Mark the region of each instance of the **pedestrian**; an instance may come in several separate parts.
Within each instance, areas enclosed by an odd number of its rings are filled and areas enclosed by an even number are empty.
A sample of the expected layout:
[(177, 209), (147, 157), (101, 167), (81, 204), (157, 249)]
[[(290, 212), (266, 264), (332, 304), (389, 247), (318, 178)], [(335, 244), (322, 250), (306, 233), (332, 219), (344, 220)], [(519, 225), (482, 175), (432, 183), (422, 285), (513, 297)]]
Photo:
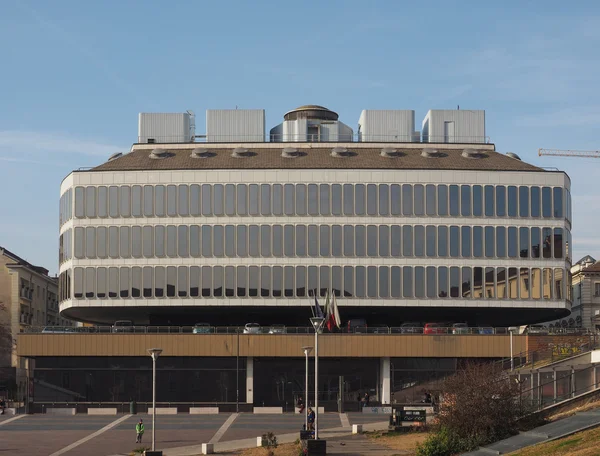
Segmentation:
[(314, 431), (315, 414), (313, 410), (309, 406), (308, 410), (308, 414), (307, 418), (308, 424), (308, 430), (313, 431)]
[(141, 418), (138, 423), (136, 425), (136, 443), (141, 443), (142, 441), (142, 437), (144, 433), (144, 426), (143, 421)]
[(5, 411), (6, 404), (4, 398), (1, 398), (0, 401), (0, 415), (4, 415)]
[(299, 413), (303, 413), (305, 409), (304, 401), (302, 397), (303, 396), (299, 396), (297, 400), (297, 406), (299, 409)]
[(366, 407), (370, 406), (369, 405), (369, 403), (370, 397), (368, 392), (365, 392), (364, 401), (365, 408)]

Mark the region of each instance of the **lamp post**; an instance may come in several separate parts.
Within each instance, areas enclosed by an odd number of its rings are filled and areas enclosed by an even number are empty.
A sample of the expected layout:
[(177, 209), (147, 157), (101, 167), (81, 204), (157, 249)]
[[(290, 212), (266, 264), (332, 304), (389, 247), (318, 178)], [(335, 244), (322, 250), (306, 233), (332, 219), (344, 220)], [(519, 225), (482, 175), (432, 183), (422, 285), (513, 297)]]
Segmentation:
[(156, 361), (162, 352), (162, 348), (152, 348), (147, 350), (152, 358), (153, 364), (153, 381), (152, 379), (153, 387), (153, 394), (152, 401), (153, 405), (152, 422), (152, 451), (155, 451), (155, 446), (156, 424)]
[(311, 317), (310, 320), (315, 330), (315, 440), (319, 439), (318, 438), (318, 418), (319, 414), (318, 407), (318, 386), (319, 382), (318, 377), (318, 335), (322, 328), (323, 324), (325, 320), (324, 317)]
[(309, 346), (305, 346), (301, 348), (303, 349), (305, 356), (305, 388), (304, 392), (305, 408), (304, 412), (305, 418), (305, 430), (308, 430), (308, 416), (307, 412), (308, 400), (308, 358), (313, 348), (313, 347)]
[(510, 361), (511, 371), (515, 370), (514, 369), (514, 364), (513, 345), (513, 333), (519, 329), (513, 326), (508, 328), (510, 335)]

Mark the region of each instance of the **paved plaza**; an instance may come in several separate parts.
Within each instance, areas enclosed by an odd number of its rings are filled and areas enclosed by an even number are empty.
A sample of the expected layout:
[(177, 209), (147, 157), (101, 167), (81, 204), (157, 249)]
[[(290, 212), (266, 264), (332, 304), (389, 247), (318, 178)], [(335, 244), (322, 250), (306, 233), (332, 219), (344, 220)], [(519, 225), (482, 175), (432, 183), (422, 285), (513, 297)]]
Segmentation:
[[(74, 456), (78, 455), (95, 456), (125, 455), (142, 446), (150, 446), (152, 431), (152, 416), (147, 414), (108, 416), (90, 416), (86, 415), (64, 416), (41, 415), (0, 416), (0, 455), (6, 454), (22, 456)], [(237, 414), (224, 413), (216, 415), (157, 415), (157, 449), (172, 449), (166, 454), (195, 454), (193, 448), (203, 443), (213, 442), (218, 452), (218, 446), (239, 446), (266, 432), (272, 432), (279, 436), (294, 434), (302, 428), (303, 416), (291, 414), (266, 415), (260, 414)], [(349, 413), (344, 416), (337, 413), (326, 413), (319, 416), (320, 429), (334, 431), (341, 434), (350, 434), (350, 429), (343, 423), (356, 424), (378, 423), (387, 420), (386, 416)], [(140, 418), (144, 420), (145, 430), (142, 445), (135, 443), (135, 424)]]

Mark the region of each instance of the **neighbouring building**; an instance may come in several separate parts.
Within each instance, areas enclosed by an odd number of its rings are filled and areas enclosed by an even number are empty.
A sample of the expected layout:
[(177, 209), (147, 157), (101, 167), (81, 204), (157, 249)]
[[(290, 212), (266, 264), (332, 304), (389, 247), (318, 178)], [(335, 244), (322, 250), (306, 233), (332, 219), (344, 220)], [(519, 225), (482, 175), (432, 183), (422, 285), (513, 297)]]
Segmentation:
[(572, 276), (573, 300), (572, 314), (567, 318), (555, 323), (557, 326), (566, 327), (580, 327), (588, 329), (596, 330), (600, 329), (600, 263), (590, 256), (588, 254), (572, 266), (571, 272)]

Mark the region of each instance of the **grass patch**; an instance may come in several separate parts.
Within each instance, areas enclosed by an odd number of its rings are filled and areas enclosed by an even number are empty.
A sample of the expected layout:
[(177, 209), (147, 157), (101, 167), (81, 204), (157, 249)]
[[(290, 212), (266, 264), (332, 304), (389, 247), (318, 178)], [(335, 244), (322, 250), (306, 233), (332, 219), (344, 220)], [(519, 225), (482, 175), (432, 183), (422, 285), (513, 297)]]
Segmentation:
[(551, 442), (540, 444), (512, 453), (511, 456), (566, 456), (570, 455), (585, 456), (598, 456), (600, 453), (598, 446), (600, 439), (600, 428), (595, 428), (589, 430), (580, 432), (571, 436)]

